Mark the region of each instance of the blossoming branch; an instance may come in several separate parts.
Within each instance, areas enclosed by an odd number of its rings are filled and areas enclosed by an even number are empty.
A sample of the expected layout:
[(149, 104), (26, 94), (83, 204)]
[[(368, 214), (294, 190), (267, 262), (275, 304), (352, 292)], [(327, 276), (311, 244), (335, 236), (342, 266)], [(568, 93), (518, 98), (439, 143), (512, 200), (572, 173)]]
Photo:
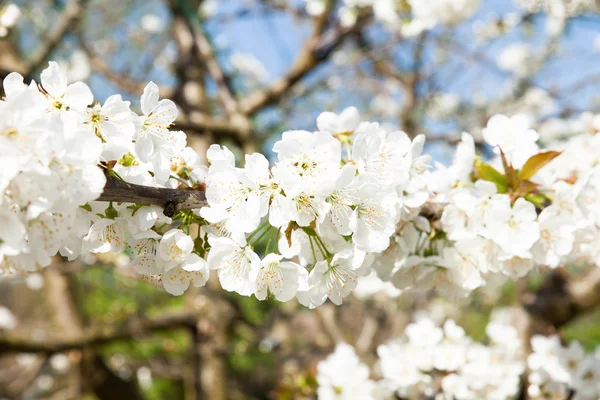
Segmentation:
[(66, 76), (53, 61), (41, 76), (41, 83), (24, 84), (21, 75), (12, 72), (2, 83), (7, 97), (0, 102), (0, 220), (0, 270), (3, 274), (32, 272), (48, 266), (56, 253), (71, 260), (100, 253), (126, 253), (140, 274), (153, 278), (172, 294), (181, 295), (190, 285), (203, 286), (212, 272), (217, 274), (223, 289), (262, 300), (270, 296), (282, 302), (295, 298), (310, 309), (328, 300), (340, 305), (362, 277), (375, 273), (401, 290), (436, 290), (447, 296), (465, 296), (479, 287), (521, 277), (535, 269), (554, 268), (571, 262), (599, 262), (600, 176), (598, 167), (599, 137), (585, 132), (542, 150), (537, 143), (538, 136), (523, 115), (491, 117), (482, 135), (485, 141), (497, 154), (489, 163), (476, 154), (473, 136), (464, 133), (451, 166), (430, 168), (431, 156), (422, 154), (426, 137), (420, 135), (411, 140), (404, 131), (389, 131), (375, 122), (361, 121), (358, 111), (351, 107), (338, 114), (323, 112), (316, 121), (317, 131), (286, 131), (273, 147), (276, 159), (272, 166), (263, 154), (248, 154), (239, 168), (231, 150), (215, 144), (206, 153), (207, 168), (202, 157), (186, 144), (186, 134), (171, 127), (177, 116), (177, 107), (171, 100), (160, 100), (157, 85), (147, 84), (141, 98), (141, 115), (134, 113), (120, 95), (110, 96), (103, 105), (94, 102), (90, 89), (81, 81), (68, 85)]

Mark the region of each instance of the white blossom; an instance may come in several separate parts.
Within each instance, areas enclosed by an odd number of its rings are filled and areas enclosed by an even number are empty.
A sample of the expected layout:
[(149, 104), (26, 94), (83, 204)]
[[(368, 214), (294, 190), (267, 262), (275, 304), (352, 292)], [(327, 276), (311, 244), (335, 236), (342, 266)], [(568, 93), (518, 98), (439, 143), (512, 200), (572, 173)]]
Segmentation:
[(207, 262), (209, 269), (213, 270), (217, 270), (220, 282), (223, 288), (228, 291), (234, 291), (241, 295), (248, 296), (255, 292), (255, 284), (251, 278), (252, 272), (260, 267), (260, 259), (256, 253), (247, 245), (241, 245), (232, 239), (223, 237), (219, 238), (210, 238), (211, 249), (208, 255)]
[(318, 395), (319, 399), (324, 400), (342, 400), (362, 399), (366, 400), (375, 399), (372, 393), (374, 389), (374, 382), (369, 379), (369, 368), (359, 360), (352, 346), (344, 343), (338, 343), (334, 352), (326, 359), (320, 362), (317, 367), (317, 380), (319, 384)]
[(260, 300), (264, 300), (268, 294), (272, 294), (277, 300), (283, 302), (288, 301), (294, 297), (300, 287), (305, 287), (308, 278), (308, 274), (304, 268), (295, 263), (287, 261), (282, 261), (283, 256), (271, 253), (266, 256), (261, 262), (259, 268), (252, 270), (251, 276), (251, 280), (255, 282), (255, 296)]

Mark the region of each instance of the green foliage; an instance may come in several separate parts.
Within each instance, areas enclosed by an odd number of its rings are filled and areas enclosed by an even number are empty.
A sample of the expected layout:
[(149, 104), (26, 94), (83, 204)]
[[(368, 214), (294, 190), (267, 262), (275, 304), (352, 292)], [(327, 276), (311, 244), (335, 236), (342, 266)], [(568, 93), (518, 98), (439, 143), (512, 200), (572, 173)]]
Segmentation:
[(83, 300), (81, 307), (84, 318), (101, 323), (117, 322), (136, 315), (148, 315), (160, 310), (180, 308), (183, 304), (183, 298), (172, 296), (165, 292), (157, 289), (153, 284), (117, 274), (111, 268), (103, 268), (99, 265), (86, 268), (78, 274), (78, 297)]
[(132, 340), (117, 341), (105, 346), (102, 351), (104, 355), (123, 354), (134, 360), (143, 360), (148, 361), (154, 358), (162, 358), (167, 354), (170, 361), (175, 362), (185, 362), (189, 357), (188, 351), (190, 347), (191, 343), (190, 335), (184, 330), (171, 330), (171, 331), (157, 333), (147, 338)]
[(232, 346), (232, 350), (229, 356), (229, 362), (234, 371), (241, 374), (250, 373), (258, 368), (264, 369), (272, 374), (277, 374), (276, 366), (275, 353), (266, 349), (262, 349), (260, 343), (257, 342), (255, 332), (249, 328), (238, 328), (231, 339)]
[(588, 314), (586, 314), (581, 318), (577, 319), (566, 326), (563, 330), (564, 337), (567, 342), (575, 340), (579, 341), (588, 352), (594, 351), (600, 344), (600, 309), (596, 309)]
[(492, 182), (496, 185), (498, 193), (509, 193), (513, 202), (517, 199), (521, 197), (531, 202), (539, 209), (543, 209), (548, 202), (548, 198), (538, 191), (538, 184), (529, 180), (542, 168), (555, 158), (561, 154), (561, 152), (553, 151), (541, 152), (529, 158), (526, 162), (521, 170), (516, 170), (513, 166), (507, 159), (501, 148), (500, 151), (504, 171), (504, 175), (490, 165), (486, 163), (480, 158), (476, 159), (473, 166), (475, 171), (473, 177), (474, 180), (481, 179), (487, 181)]
[(160, 400), (169, 398), (174, 399), (181, 399), (185, 398), (182, 385), (174, 385), (172, 380), (165, 378), (157, 377), (153, 377), (151, 387), (143, 391), (145, 396), (149, 400)]
[(490, 165), (484, 162), (480, 159), (477, 159), (474, 164), (475, 171), (477, 172), (475, 179), (481, 179), (492, 182), (497, 186), (498, 193), (507, 193), (508, 184), (506, 178), (498, 171)]
[(476, 341), (484, 342), (486, 338), (486, 327), (489, 321), (490, 314), (488, 309), (482, 309), (472, 308), (474, 309), (469, 309), (462, 313), (457, 323), (464, 328), (466, 333)]

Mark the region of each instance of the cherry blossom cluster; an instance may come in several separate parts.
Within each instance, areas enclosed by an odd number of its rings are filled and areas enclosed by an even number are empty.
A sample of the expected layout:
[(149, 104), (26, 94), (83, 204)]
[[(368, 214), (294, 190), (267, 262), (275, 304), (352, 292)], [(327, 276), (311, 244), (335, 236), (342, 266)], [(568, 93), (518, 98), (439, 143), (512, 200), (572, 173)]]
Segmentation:
[[(287, 131), (273, 147), (278, 159), (272, 167), (262, 154), (247, 155), (243, 169), (236, 166), (232, 152), (215, 144), (206, 152), (210, 167), (204, 167), (199, 156), (186, 145), (185, 133), (169, 129), (177, 117), (177, 107), (169, 100), (159, 100), (158, 88), (150, 82), (140, 100), (142, 116), (131, 111), (130, 104), (117, 95), (109, 97), (103, 105), (94, 102), (89, 88), (80, 81), (70, 85), (55, 62), (42, 72), (41, 84), (24, 85), (22, 76), (12, 73), (4, 81), (6, 97), (1, 104), (3, 177), (2, 217), (7, 221), (0, 230), (2, 269), (5, 273), (36, 271), (50, 264), (51, 257), (58, 253), (70, 260), (96, 253), (126, 253), (140, 273), (153, 278), (172, 294), (182, 294), (190, 285), (203, 286), (212, 270), (216, 270), (223, 289), (263, 299), (270, 295), (283, 302), (296, 297), (305, 305), (315, 308), (328, 298), (338, 305), (356, 286), (359, 277), (369, 274), (371, 256), (386, 249), (399, 221), (412, 220), (429, 197), (423, 186), (423, 175), (429, 165), (429, 157), (421, 155), (425, 137), (419, 136), (412, 140), (402, 131), (387, 132), (376, 123), (360, 122), (357, 110), (352, 108), (341, 114), (323, 113), (317, 121), (319, 132)], [(205, 190), (208, 206), (198, 210), (183, 210), (168, 218), (160, 207), (143, 204), (93, 201), (102, 193), (107, 176), (147, 187)], [(266, 241), (263, 260), (255, 248)]]
[[(480, 0), (432, 0), (428, 1), (414, 0), (344, 0), (342, 5), (338, 12), (341, 22), (345, 25), (351, 25), (355, 23), (361, 9), (368, 8), (372, 9), (377, 20), (392, 28), (401, 31), (404, 36), (413, 36), (439, 25), (452, 26), (469, 18), (476, 12), (480, 5)], [(312, 15), (319, 15), (326, 11), (327, 0), (306, 0), (306, 8), (308, 13)]]
[(531, 341), (532, 352), (528, 357), (527, 362), (530, 372), (528, 376), (529, 387), (527, 393), (533, 399), (543, 398), (585, 400), (594, 400), (600, 397), (600, 347), (592, 354), (586, 354), (581, 344), (575, 341), (565, 346), (557, 335), (548, 337), (544, 336), (534, 336)]
[(157, 87), (150, 82), (141, 98), (142, 117), (131, 111), (129, 102), (116, 95), (109, 97), (103, 105), (93, 104), (93, 94), (83, 82), (68, 84), (65, 73), (53, 61), (42, 73), (40, 83), (23, 84), (23, 77), (16, 73), (9, 74), (2, 83), (6, 96), (0, 103), (0, 162), (2, 166), (0, 208), (0, 273), (32, 272), (49, 265), (52, 257), (58, 253), (71, 260), (85, 254), (128, 251), (141, 273), (177, 275), (185, 268), (187, 276), (201, 276), (206, 262), (192, 252), (192, 238), (170, 225), (172, 221), (164, 216), (160, 207), (94, 202), (101, 194), (106, 183), (106, 173), (128, 182), (157, 187), (176, 187), (179, 182), (175, 178), (185, 176), (189, 185), (200, 182), (205, 172), (198, 155), (186, 146), (186, 138), (184, 132), (167, 130), (178, 114), (175, 104), (169, 100), (159, 100)]
[[(483, 131), (484, 140), (498, 155), (488, 163), (476, 155), (474, 138), (465, 133), (452, 166), (430, 170), (430, 156), (422, 155), (424, 135), (411, 138), (403, 131), (391, 131), (374, 122), (361, 121), (358, 111), (351, 107), (338, 114), (324, 112), (316, 119), (317, 131), (286, 131), (273, 147), (274, 163), (259, 153), (247, 155), (241, 168), (230, 149), (214, 144), (207, 150), (208, 169), (195, 151), (187, 146), (185, 133), (171, 129), (179, 111), (171, 100), (160, 100), (157, 85), (148, 83), (140, 99), (142, 115), (137, 115), (119, 95), (110, 96), (103, 104), (93, 103), (93, 95), (83, 82), (69, 84), (57, 64), (52, 62), (41, 74), (41, 83), (25, 85), (21, 76), (13, 72), (4, 81), (5, 98), (0, 102), (0, 160), (2, 164), (0, 210), (0, 271), (27, 273), (46, 267), (57, 253), (70, 260), (102, 253), (126, 254), (139, 273), (162, 285), (168, 292), (180, 296), (190, 285), (203, 286), (214, 270), (223, 288), (243, 295), (287, 301), (295, 298), (306, 307), (318, 307), (328, 299), (338, 305), (356, 288), (359, 279), (373, 274), (399, 289), (436, 290), (447, 296), (464, 296), (486, 283), (499, 283), (524, 276), (534, 268), (554, 268), (567, 263), (600, 261), (600, 208), (597, 201), (600, 184), (598, 161), (600, 138), (593, 130), (540, 150), (537, 133), (524, 116), (494, 116)], [(167, 215), (156, 205), (97, 201), (108, 177), (141, 186), (204, 191), (208, 205)]]
[(587, 12), (595, 10), (597, 6), (593, 0), (566, 0), (562, 2), (557, 2), (549, 0), (515, 0), (515, 3), (529, 12), (537, 12), (544, 10), (553, 13), (563, 13), (571, 16), (575, 16)]
[(507, 314), (498, 312), (485, 329), (489, 339), (487, 346), (475, 341), (466, 335), (464, 330), (452, 320), (448, 320), (440, 327), (431, 319), (424, 316), (405, 328), (405, 337), (397, 338), (379, 346), (377, 350), (378, 360), (372, 375), (381, 379), (371, 380), (368, 366), (361, 363), (352, 346), (345, 344), (338, 344), (333, 354), (318, 364), (317, 380), (319, 384), (318, 399), (390, 399), (394, 398), (413, 399), (429, 398), (442, 399), (514, 399), (520, 390), (520, 377), (525, 370), (521, 344), (515, 329), (505, 321)]
[[(302, 304), (312, 308), (321, 305), (328, 298), (337, 305), (355, 288), (359, 277), (368, 275), (373, 257), (387, 248), (399, 222), (412, 220), (429, 197), (422, 178), (429, 165), (429, 157), (421, 155), (425, 137), (419, 136), (412, 140), (402, 131), (386, 132), (378, 123), (360, 122), (357, 109), (349, 108), (340, 114), (322, 113), (317, 120), (318, 132), (287, 131), (273, 147), (278, 159), (270, 170), (268, 160), (261, 154), (247, 155), (244, 169), (235, 167), (234, 155), (227, 149), (214, 145), (208, 150), (207, 157), (211, 164), (208, 170), (206, 194), (209, 206), (200, 210), (199, 215), (215, 227), (216, 235), (209, 238), (210, 249), (207, 260), (209, 268), (217, 270), (223, 288), (245, 295), (253, 294), (263, 300), (270, 292), (277, 300), (286, 301), (296, 296)], [(268, 238), (265, 258), (261, 261), (252, 246), (263, 238)]]
[(526, 391), (531, 398), (564, 400), (569, 399), (588, 400), (597, 399), (600, 394), (600, 346), (594, 354), (586, 354), (578, 342), (573, 342), (568, 346), (562, 345), (558, 337), (534, 336), (531, 341), (533, 351), (526, 360), (524, 350), (516, 330), (508, 321), (508, 312), (500, 309), (495, 311), (490, 322), (486, 328), (487, 344), (480, 343), (467, 336), (464, 330), (452, 320), (448, 320), (440, 327), (431, 319), (423, 316), (407, 326), (404, 337), (394, 339), (377, 347), (378, 359), (371, 373), (369, 367), (360, 360), (353, 347), (344, 343), (338, 344), (332, 354), (317, 365), (318, 396), (319, 400), (342, 399), (365, 399), (380, 400), (397, 398), (408, 399), (420, 399), (425, 398), (465, 400), (478, 399), (490, 399), (505, 400), (518, 398), (522, 389), (521, 377), (527, 372), (528, 380)]
[(54, 62), (41, 75), (42, 86), (38, 87), (33, 81), (28, 87), (20, 75), (13, 73), (4, 78), (3, 86), (6, 97), (0, 104), (0, 200), (0, 271), (34, 271), (51, 263), (51, 259), (62, 247), (65, 253), (79, 252), (80, 243), (74, 239), (86, 232), (90, 224), (81, 224), (82, 219), (78, 206), (98, 197), (102, 192), (106, 179), (99, 165), (102, 149), (101, 140), (90, 127), (80, 122), (87, 114), (86, 105), (92, 102), (92, 95), (88, 87), (80, 82), (69, 85)]
[(551, 150), (541, 150), (537, 143), (539, 136), (530, 126), (527, 118), (522, 115), (511, 117), (498, 115), (490, 119), (483, 133), (484, 142), (493, 147), (497, 155), (488, 164), (476, 155), (474, 137), (464, 133), (453, 163), (450, 167), (440, 166), (426, 175), (426, 186), (432, 196), (430, 202), (443, 208), (439, 220), (420, 216), (400, 226), (389, 247), (373, 263), (380, 278), (391, 282), (400, 289), (411, 288), (425, 290), (434, 288), (446, 295), (465, 295), (486, 283), (502, 283), (507, 279), (518, 279), (536, 268), (554, 268), (575, 263), (588, 263), (597, 264), (600, 260), (598, 250), (600, 211), (597, 203), (600, 171), (597, 166), (600, 137), (592, 130), (573, 136), (568, 140), (547, 145)]

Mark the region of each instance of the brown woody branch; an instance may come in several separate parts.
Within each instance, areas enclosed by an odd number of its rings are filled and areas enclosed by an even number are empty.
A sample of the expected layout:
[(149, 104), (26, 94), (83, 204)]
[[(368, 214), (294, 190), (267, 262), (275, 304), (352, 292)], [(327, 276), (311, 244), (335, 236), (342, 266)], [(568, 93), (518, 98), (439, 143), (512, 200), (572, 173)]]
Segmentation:
[(583, 276), (575, 278), (563, 269), (552, 271), (546, 278), (541, 288), (535, 292), (527, 292), (522, 295), (521, 302), (523, 307), (536, 321), (541, 322), (554, 329), (559, 328), (570, 322), (582, 314), (600, 305), (600, 267), (593, 266), (591, 270)]
[(198, 112), (192, 112), (185, 115), (181, 115), (175, 123), (175, 128), (194, 133), (203, 133), (207, 131), (213, 132), (214, 134), (230, 138), (237, 144), (241, 146), (243, 144), (246, 137), (246, 125), (236, 120), (231, 120), (231, 121), (220, 118), (215, 118), (206, 114)]
[(226, 75), (217, 59), (211, 43), (204, 31), (202, 27), (196, 29), (189, 23), (189, 27), (194, 36), (195, 44), (199, 54), (203, 61), (208, 72), (216, 83), (218, 88), (218, 96), (226, 111), (230, 115), (236, 115), (239, 111), (238, 103), (236, 99), (230, 78)]
[[(517, 283), (519, 306), (513, 310), (513, 323), (519, 333), (526, 354), (531, 354), (531, 338), (535, 335), (545, 335), (556, 334), (560, 328), (593, 308), (600, 306), (600, 267), (592, 266), (590, 271), (582, 277), (569, 276), (564, 268), (552, 271), (546, 277), (540, 288), (535, 291), (527, 290), (527, 280), (522, 280)], [(528, 370), (521, 377), (523, 391), (519, 397), (521, 399), (531, 399), (525, 389), (528, 385)]]
[[(142, 93), (147, 84), (148, 83), (137, 79), (133, 76), (113, 71), (107, 63), (88, 46), (83, 36), (82, 32), (78, 32), (77, 36), (78, 44), (89, 59), (91, 67), (96, 71), (101, 73), (105, 77), (130, 93)], [(172, 91), (165, 87), (159, 87), (162, 97), (171, 97)]]
[(212, 45), (202, 26), (196, 27), (189, 15), (189, 11), (182, 7), (181, 2), (171, 1), (170, 3), (172, 12), (176, 18), (184, 22), (192, 36), (194, 45), (196, 48), (203, 64), (207, 71), (216, 83), (218, 90), (217, 94), (228, 115), (232, 116), (239, 113), (238, 103), (235, 97), (235, 93), (229, 77), (225, 73), (218, 60)]
[(59, 45), (67, 33), (75, 27), (77, 21), (83, 13), (84, 9), (84, 2), (80, 0), (69, 0), (63, 11), (56, 20), (52, 30), (43, 37), (41, 43), (33, 52), (25, 62), (17, 61), (19, 59), (18, 55), (14, 55), (11, 62), (7, 66), (1, 65), (2, 71), (1, 75), (6, 75), (10, 72), (17, 72), (29, 79), (31, 74), (45, 63), (50, 55)]
[(229, 14), (214, 16), (213, 21), (224, 24), (240, 20), (247, 17), (255, 17), (257, 14), (260, 15), (266, 12), (280, 12), (285, 13), (297, 19), (305, 19), (310, 17), (304, 7), (295, 7), (286, 1), (281, 1), (261, 0), (260, 2), (264, 5), (264, 9), (258, 9), (252, 5), (241, 8), (234, 11)]
[(96, 200), (101, 201), (123, 202), (130, 203), (156, 205), (163, 207), (165, 215), (171, 217), (176, 211), (185, 210), (197, 209), (207, 205), (205, 194), (205, 190), (189, 189), (175, 189), (151, 187), (129, 183), (109, 175), (102, 195)]
[(368, 22), (369, 17), (362, 16), (353, 26), (343, 28), (339, 27), (333, 31), (330, 38), (326, 39), (324, 32), (326, 25), (328, 14), (326, 11), (316, 22), (313, 34), (305, 43), (286, 75), (278, 79), (268, 87), (250, 94), (241, 103), (242, 111), (247, 115), (253, 115), (265, 107), (275, 103), (288, 92), (290, 88), (330, 57), (330, 55), (344, 43), (345, 39), (361, 30), (364, 25)]
[[(198, 125), (197, 119), (201, 122), (215, 122), (211, 127), (202, 130), (228, 136), (247, 153), (255, 151), (256, 144), (253, 137), (251, 120), (242, 111), (238, 101), (230, 78), (222, 68), (212, 44), (201, 23), (195, 24), (192, 20), (189, 10), (186, 10), (182, 3), (171, 0), (170, 5), (176, 24), (186, 27), (189, 33), (192, 44), (197, 53), (197, 60), (201, 62), (203, 67), (214, 81), (217, 87), (217, 96), (224, 110), (227, 117), (225, 121), (216, 121), (204, 114), (193, 113), (188, 116), (187, 122), (177, 121), (180, 126), (186, 125), (194, 131), (198, 132), (194, 125)], [(189, 125), (190, 121), (193, 125)]]
[(10, 352), (56, 353), (78, 348), (93, 347), (119, 340), (124, 340), (147, 336), (157, 332), (178, 328), (184, 328), (195, 329), (198, 318), (197, 312), (184, 311), (184, 312), (169, 313), (155, 317), (138, 320), (132, 320), (121, 326), (107, 326), (85, 330), (82, 335), (72, 338), (58, 338), (40, 341), (27, 337), (8, 334), (0, 336), (0, 354)]

